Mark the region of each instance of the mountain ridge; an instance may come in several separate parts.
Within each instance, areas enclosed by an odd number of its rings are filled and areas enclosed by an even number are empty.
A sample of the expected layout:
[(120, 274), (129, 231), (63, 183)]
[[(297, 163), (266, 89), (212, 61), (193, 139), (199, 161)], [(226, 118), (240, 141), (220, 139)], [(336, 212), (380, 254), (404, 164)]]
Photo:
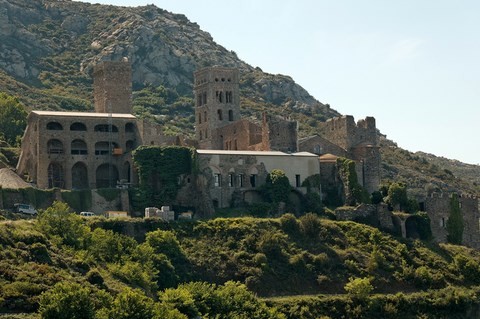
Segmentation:
[[(190, 21), (185, 15), (172, 13), (152, 5), (133, 7), (124, 7), (69, 1), (0, 0), (0, 90), (17, 97), (30, 109), (72, 110), (89, 111), (93, 109), (91, 72), (94, 65), (102, 60), (118, 60), (127, 57), (132, 64), (133, 94), (133, 107), (135, 115), (149, 118), (164, 126), (166, 134), (183, 134), (192, 136), (195, 122), (193, 111), (193, 72), (200, 67), (218, 65), (239, 68), (241, 76), (240, 82), (242, 115), (257, 118), (264, 111), (283, 116), (287, 114), (299, 122), (299, 136), (303, 137), (318, 133), (317, 128), (318, 123), (341, 114), (329, 106), (318, 101), (287, 75), (269, 74), (239, 59), (235, 53), (216, 43), (209, 33), (201, 30), (198, 24)], [(384, 162), (383, 180), (403, 179), (408, 183), (413, 182), (413, 192), (424, 195), (430, 192), (424, 189), (425, 181), (432, 182), (434, 190), (466, 192), (476, 194), (480, 193), (480, 166), (471, 165), (456, 168), (456, 162), (438, 161), (422, 153), (414, 154), (392, 146), (395, 142), (386, 140), (382, 147)], [(427, 164), (411, 160), (417, 157), (425, 160)], [(419, 175), (421, 182), (415, 180)], [(158, 92), (165, 92), (162, 97)], [(417, 169), (424, 164), (424, 169)]]

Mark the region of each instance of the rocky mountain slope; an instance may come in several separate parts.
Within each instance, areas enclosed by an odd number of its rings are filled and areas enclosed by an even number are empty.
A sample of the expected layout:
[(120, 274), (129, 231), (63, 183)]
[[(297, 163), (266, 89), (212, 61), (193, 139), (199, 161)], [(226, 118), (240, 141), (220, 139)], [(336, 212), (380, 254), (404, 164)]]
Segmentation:
[[(297, 84), (288, 76), (267, 74), (238, 59), (236, 54), (215, 43), (209, 33), (202, 31), (196, 23), (192, 23), (183, 15), (173, 14), (152, 5), (133, 8), (119, 7), (68, 1), (36, 0), (0, 0), (0, 68), (5, 72), (3, 76), (6, 82), (17, 81), (17, 85), (10, 85), (9, 90), (16, 88), (21, 91), (27, 89), (20, 84), (25, 84), (38, 90), (45, 95), (58, 95), (68, 98), (84, 99), (87, 104), (83, 106), (88, 109), (91, 96), (91, 69), (99, 60), (117, 60), (127, 57), (132, 63), (134, 88), (138, 89), (148, 86), (162, 86), (175, 89), (182, 96), (190, 96), (192, 91), (193, 73), (198, 67), (217, 65), (237, 67), (246, 78), (243, 80), (245, 90), (262, 101), (280, 105), (287, 101), (293, 101), (295, 106), (320, 108), (327, 116), (339, 115), (317, 101), (305, 90)], [(65, 108), (57, 99), (47, 103), (33, 103), (32, 108)]]
[[(240, 68), (243, 116), (257, 117), (266, 109), (270, 113), (293, 117), (300, 122), (300, 136), (313, 135), (319, 122), (340, 114), (328, 105), (319, 102), (289, 76), (267, 74), (239, 59), (235, 53), (216, 43), (209, 33), (202, 30), (183, 15), (171, 13), (152, 5), (132, 8), (53, 0), (0, 0), (0, 90), (19, 97), (28, 109), (77, 110), (92, 110), (92, 87), (91, 72), (94, 65), (100, 60), (117, 60), (127, 57), (132, 63), (134, 92), (133, 97), (134, 112), (139, 116), (148, 117), (163, 125), (167, 134), (193, 134), (194, 121), (192, 93), (193, 72), (200, 67), (218, 65)], [(401, 179), (412, 185), (416, 193), (427, 193), (425, 185), (433, 185), (430, 189), (457, 190), (472, 193), (479, 193), (480, 167), (442, 161), (437, 162), (425, 154), (413, 155), (396, 147), (392, 141), (384, 141), (382, 147), (384, 180)], [(419, 157), (422, 163), (412, 160)]]

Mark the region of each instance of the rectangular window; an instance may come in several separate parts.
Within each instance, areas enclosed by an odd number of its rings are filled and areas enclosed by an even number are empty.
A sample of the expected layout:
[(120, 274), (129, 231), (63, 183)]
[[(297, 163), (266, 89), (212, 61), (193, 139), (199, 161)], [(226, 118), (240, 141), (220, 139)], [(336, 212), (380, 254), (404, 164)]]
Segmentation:
[(229, 187), (234, 187), (234, 174), (229, 174)]
[(257, 176), (256, 174), (252, 174), (251, 176), (250, 174), (250, 184), (252, 188), (255, 188), (256, 186), (256, 182)]
[(444, 217), (443, 216), (440, 220), (440, 227), (445, 228), (446, 226), (446, 222)]
[[(238, 174), (238, 185), (239, 187), (243, 187), (244, 186), (243, 179), (244, 175), (242, 174)], [(479, 222), (480, 224), (480, 219)]]
[(216, 187), (220, 187), (221, 185), (221, 174), (214, 174), (214, 186)]
[(301, 180), (300, 175), (296, 174), (298, 175), (295, 175), (295, 181), (296, 187), (301, 187)]

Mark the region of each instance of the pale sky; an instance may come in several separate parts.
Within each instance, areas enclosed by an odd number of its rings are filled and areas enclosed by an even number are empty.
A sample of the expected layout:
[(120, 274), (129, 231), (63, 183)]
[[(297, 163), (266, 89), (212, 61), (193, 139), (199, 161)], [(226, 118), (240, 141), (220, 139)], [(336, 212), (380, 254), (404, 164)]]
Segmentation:
[(217, 43), (235, 52), (243, 61), (268, 73), (289, 75), (320, 102), (329, 104), (340, 113), (353, 115), (356, 120), (373, 115), (381, 132), (409, 151), (422, 151), (472, 164), (480, 164), (480, 1), (408, 0), (397, 1), (371, 0), (362, 1), (354, 0), (236, 0), (189, 0), (94, 0), (87, 2), (129, 6), (152, 4), (171, 12), (185, 14), (190, 21), (198, 23), (203, 31), (209, 32)]

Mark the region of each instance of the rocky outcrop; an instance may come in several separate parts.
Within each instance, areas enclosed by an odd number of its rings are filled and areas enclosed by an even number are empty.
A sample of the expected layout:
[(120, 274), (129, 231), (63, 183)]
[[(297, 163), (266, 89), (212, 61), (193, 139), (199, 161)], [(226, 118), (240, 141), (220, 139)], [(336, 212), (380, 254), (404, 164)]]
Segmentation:
[[(0, 67), (9, 75), (24, 83), (33, 84), (38, 87), (69, 84), (75, 86), (78, 81), (89, 82), (89, 74), (95, 64), (102, 60), (119, 60), (125, 57), (132, 63), (134, 89), (149, 84), (175, 88), (182, 95), (190, 96), (192, 92), (193, 72), (200, 67), (218, 65), (239, 68), (242, 75), (247, 76), (251, 73), (255, 72), (255, 81), (247, 84), (246, 92), (267, 102), (277, 105), (287, 102), (304, 107), (321, 104), (288, 76), (267, 74), (254, 68), (238, 58), (235, 52), (228, 50), (215, 42), (209, 33), (201, 30), (198, 24), (190, 22), (184, 15), (171, 13), (152, 5), (137, 7), (119, 7), (68, 1), (46, 0), (0, 0)], [(75, 90), (87, 90), (90, 86), (78, 86)], [(90, 96), (90, 92), (80, 92), (83, 97)]]

